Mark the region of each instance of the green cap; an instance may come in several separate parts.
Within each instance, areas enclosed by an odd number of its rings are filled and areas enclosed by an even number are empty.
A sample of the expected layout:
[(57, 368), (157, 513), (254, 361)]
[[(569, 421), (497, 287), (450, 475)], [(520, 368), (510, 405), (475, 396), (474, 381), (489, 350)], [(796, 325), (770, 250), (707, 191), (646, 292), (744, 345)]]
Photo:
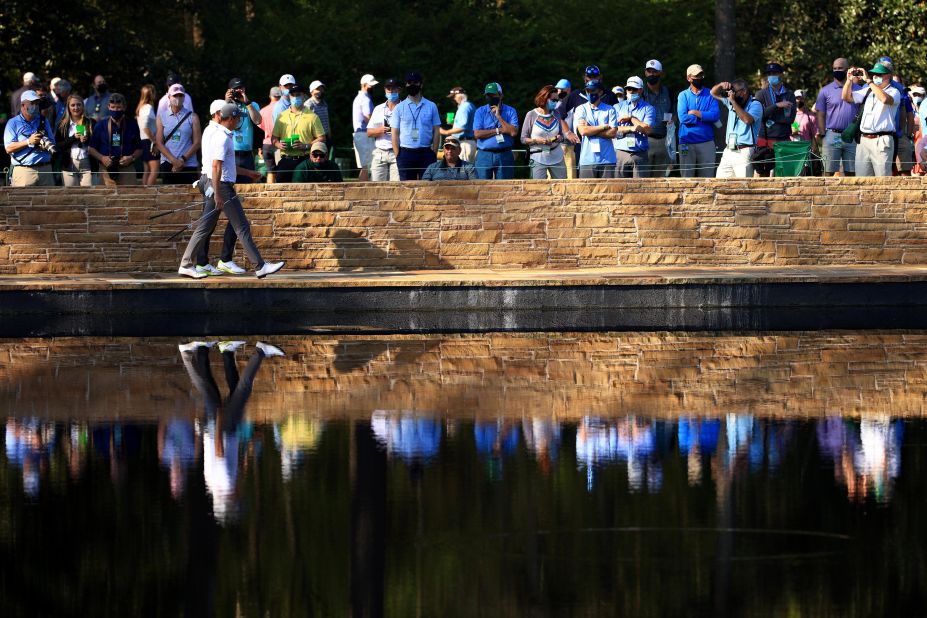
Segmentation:
[(496, 82), (491, 82), (486, 84), (484, 91), (484, 94), (502, 95), (502, 88), (500, 84)]
[(875, 74), (891, 74), (891, 71), (884, 64), (880, 63), (876, 63), (873, 67), (869, 72)]

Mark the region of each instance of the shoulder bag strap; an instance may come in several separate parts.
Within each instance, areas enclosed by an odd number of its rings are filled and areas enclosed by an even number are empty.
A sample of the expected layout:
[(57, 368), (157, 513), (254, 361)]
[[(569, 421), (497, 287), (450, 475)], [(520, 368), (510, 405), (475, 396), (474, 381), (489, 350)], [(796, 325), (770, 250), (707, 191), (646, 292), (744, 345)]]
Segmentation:
[(186, 114), (174, 127), (164, 138), (164, 143), (168, 142), (173, 135), (182, 124), (191, 116), (193, 112), (191, 111)]

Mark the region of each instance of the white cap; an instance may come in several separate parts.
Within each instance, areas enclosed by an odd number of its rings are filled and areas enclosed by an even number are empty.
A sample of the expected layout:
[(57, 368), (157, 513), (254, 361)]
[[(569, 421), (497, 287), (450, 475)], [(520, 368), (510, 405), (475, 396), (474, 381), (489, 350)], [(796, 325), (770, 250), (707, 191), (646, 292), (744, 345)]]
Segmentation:
[(310, 93), (319, 88), (320, 87), (325, 87), (324, 83), (319, 80), (315, 80), (310, 83), (309, 87), (309, 91)]
[(651, 69), (657, 71), (661, 71), (662, 73), (663, 68), (661, 62), (655, 59), (652, 59), (647, 61), (645, 65), (645, 69)]
[(38, 81), (38, 78), (36, 74), (32, 72), (26, 72), (23, 76), (23, 84), (25, 85), (29, 83), (34, 81)]
[(796, 90), (795, 89), (794, 96), (796, 97), (800, 97), (804, 98), (804, 91), (800, 89)]
[(220, 111), (226, 103), (225, 100), (219, 99), (215, 99), (210, 105), (210, 116), (214, 115)]
[(693, 64), (688, 67), (686, 72), (686, 76), (694, 76), (705, 72), (701, 65), (697, 64)]
[(378, 84), (379, 82), (375, 79), (373, 75), (370, 74), (366, 74), (361, 77), (360, 82), (361, 85), (368, 85), (373, 86)]
[(922, 97), (925, 96), (925, 91), (924, 87), (915, 85), (910, 88), (911, 95), (912, 94), (918, 94), (922, 96)]
[(643, 89), (643, 80), (637, 76), (633, 76), (628, 78), (625, 86), (639, 89)]
[(20, 99), (22, 103), (28, 102), (39, 101), (41, 98), (36, 92), (35, 90), (25, 90), (21, 95)]
[(612, 88), (612, 92), (615, 94), (621, 93), (625, 93), (625, 91), (623, 87), (619, 86), (616, 86)]
[(280, 79), (278, 83), (281, 87), (289, 84), (297, 84), (296, 80), (294, 76), (290, 74), (285, 74), (280, 77)]

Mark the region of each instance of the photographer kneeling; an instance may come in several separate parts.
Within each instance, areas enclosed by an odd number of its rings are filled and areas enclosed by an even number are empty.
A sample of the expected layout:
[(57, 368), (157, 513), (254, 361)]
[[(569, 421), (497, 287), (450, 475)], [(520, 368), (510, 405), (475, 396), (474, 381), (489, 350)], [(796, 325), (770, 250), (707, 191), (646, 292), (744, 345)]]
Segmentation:
[(118, 93), (112, 93), (108, 103), (109, 116), (99, 121), (93, 128), (89, 151), (90, 155), (101, 163), (101, 172), (104, 182), (108, 186), (138, 184), (134, 162), (141, 157), (142, 149), (138, 124), (134, 119), (127, 121), (124, 114), (126, 107), (125, 97)]
[(36, 186), (53, 186), (54, 182), (51, 162), (52, 156), (56, 151), (53, 132), (49, 121), (40, 113), (39, 104), (41, 97), (33, 90), (27, 90), (21, 94), (20, 113), (8, 122), (4, 131), (5, 150), (11, 156), (12, 172), (11, 186), (17, 187)]

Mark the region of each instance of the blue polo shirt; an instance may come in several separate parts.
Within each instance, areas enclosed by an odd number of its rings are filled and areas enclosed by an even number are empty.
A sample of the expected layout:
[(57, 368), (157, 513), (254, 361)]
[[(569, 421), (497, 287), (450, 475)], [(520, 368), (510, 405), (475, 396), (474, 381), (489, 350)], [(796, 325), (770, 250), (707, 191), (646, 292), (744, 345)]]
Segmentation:
[(464, 101), (458, 108), (454, 118), (453, 128), (463, 128), (463, 133), (453, 135), (461, 140), (466, 139), (470, 140), (474, 139), (473, 131), (474, 125), (474, 116), (475, 106), (470, 101)]
[[(897, 128), (896, 134), (898, 138), (903, 137), (903, 132), (900, 121), (900, 116), (902, 112), (906, 113), (914, 111), (911, 99), (904, 87), (901, 83), (893, 79), (891, 82), (891, 86), (897, 89), (901, 95), (901, 99), (900, 103), (896, 109), (895, 116), (895, 125)], [(912, 134), (916, 132), (916, 127), (909, 127), (908, 131)]]
[(281, 96), (281, 98), (276, 102), (272, 111), (272, 118), (274, 125), (278, 118), (284, 111), (290, 107), (290, 103), (289, 98), (285, 96)]
[[(7, 121), (4, 133), (4, 145), (8, 146), (16, 142), (24, 141), (39, 130), (44, 130), (48, 138), (54, 142), (54, 133), (48, 120), (38, 113), (31, 121), (27, 121), (21, 113)], [(36, 146), (29, 146), (11, 154), (11, 163), (14, 167), (18, 165), (29, 166), (39, 165), (50, 162), (52, 155)]]
[[(476, 108), (473, 125), (473, 130), (493, 130), (501, 128), (501, 124), (491, 111), (489, 104)], [(494, 151), (509, 150), (514, 146), (514, 138), (506, 134), (500, 134), (503, 139), (500, 143), (494, 134), (489, 137), (477, 140), (477, 146), (478, 150)], [(517, 113), (513, 107), (500, 103), (500, 115), (504, 121), (518, 128), (519, 124)]]
[[(434, 130), (441, 125), (440, 119), (437, 107), (433, 102), (423, 97), (417, 104), (411, 97), (407, 97), (397, 105), (392, 114), (391, 125), (400, 129), (400, 148), (432, 148)], [(414, 139), (413, 131), (418, 130), (418, 139)]]
[[(628, 101), (621, 101), (616, 108), (616, 117), (620, 119), (627, 116), (633, 117), (653, 128), (656, 122), (656, 109), (641, 98), (635, 104)], [(627, 152), (646, 152), (649, 148), (648, 137), (639, 132), (618, 135), (616, 139), (618, 143), (618, 149)], [(632, 126), (632, 122), (619, 123), (619, 126)]]
[[(613, 143), (611, 138), (583, 135), (582, 140), (579, 165), (590, 165), (615, 164), (617, 161)], [(617, 126), (617, 116), (614, 108), (606, 103), (599, 103), (598, 107), (594, 107), (588, 102), (575, 108), (574, 113), (574, 122), (578, 125), (579, 120), (585, 120), (589, 126), (600, 126), (604, 125)], [(594, 152), (597, 148), (598, 152)]]
[[(679, 144), (697, 144), (714, 140), (713, 123), (720, 118), (720, 110), (716, 100), (711, 96), (708, 88), (702, 88), (698, 94), (694, 94), (689, 87), (679, 93), (677, 104), (677, 114), (680, 123), (679, 132)], [(696, 110), (702, 112), (702, 118), (688, 114), (688, 110)]]
[[(761, 124), (762, 126), (763, 107), (761, 103), (751, 96), (746, 106), (744, 107), (745, 111), (753, 117), (754, 121), (751, 125), (748, 125), (741, 120), (734, 111), (731, 102), (724, 98), (723, 103), (728, 110), (727, 134), (736, 133), (736, 142), (738, 146), (745, 145), (756, 145)], [(724, 143), (727, 144), (727, 138)]]
[(93, 130), (89, 145), (104, 156), (112, 156), (116, 157), (129, 156), (135, 151), (141, 149), (141, 142), (138, 124), (135, 120), (124, 116), (121, 128), (118, 123), (112, 122), (112, 135), (110, 131), (111, 118), (107, 118), (96, 123)]

